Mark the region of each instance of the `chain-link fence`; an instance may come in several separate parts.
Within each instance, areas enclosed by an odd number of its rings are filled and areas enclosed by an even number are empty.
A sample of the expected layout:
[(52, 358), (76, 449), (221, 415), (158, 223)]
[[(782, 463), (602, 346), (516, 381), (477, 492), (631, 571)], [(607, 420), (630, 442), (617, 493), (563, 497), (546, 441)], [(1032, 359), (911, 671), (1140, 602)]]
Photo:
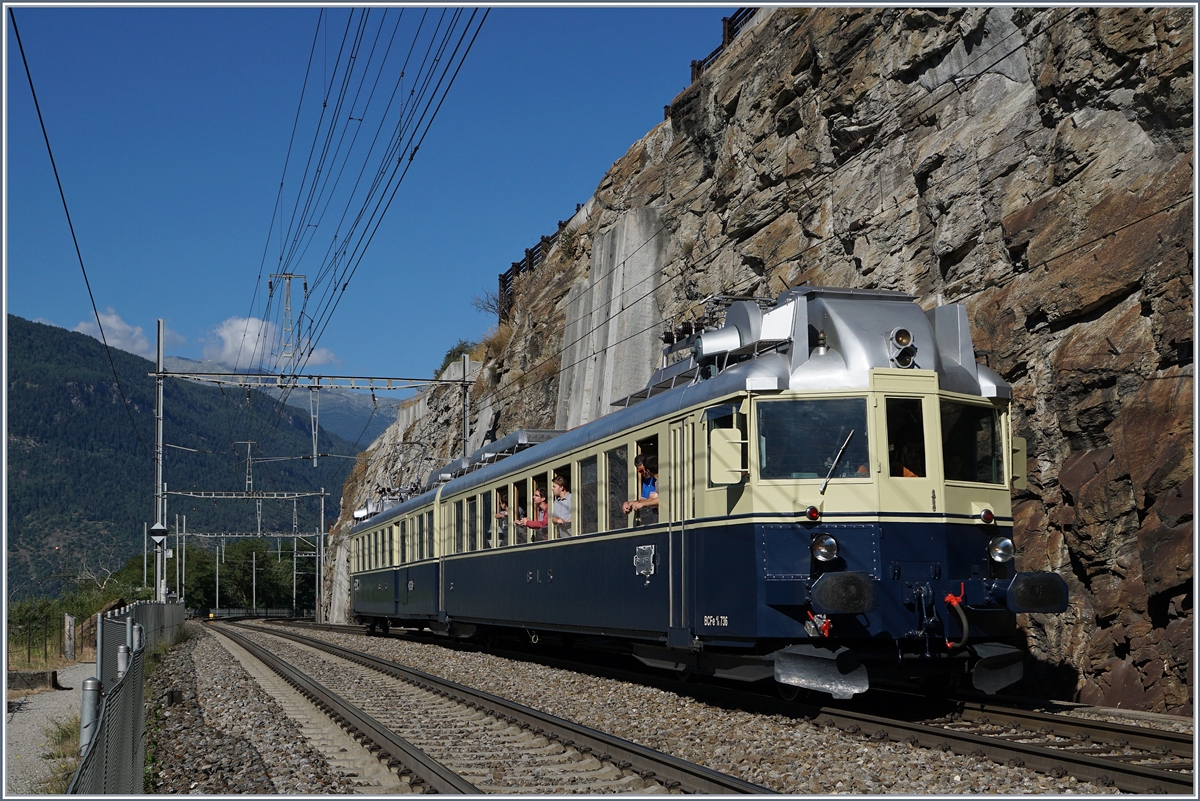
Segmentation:
[(163, 643), (173, 642), (184, 623), (186, 615), (183, 605), (142, 602), (112, 612), (97, 621), (97, 656), (96, 677), (84, 681), (81, 717), (81, 762), (67, 790), (68, 794), (140, 794), (143, 790), (145, 755), (145, 728), (143, 674), (145, 654)]

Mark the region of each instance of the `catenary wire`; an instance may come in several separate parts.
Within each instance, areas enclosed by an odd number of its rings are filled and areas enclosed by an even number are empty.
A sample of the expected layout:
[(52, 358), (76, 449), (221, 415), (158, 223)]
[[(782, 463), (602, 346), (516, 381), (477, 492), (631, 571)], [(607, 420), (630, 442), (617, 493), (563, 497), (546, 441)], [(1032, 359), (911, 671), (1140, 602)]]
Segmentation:
[(147, 458), (153, 458), (132, 415), (129, 402), (118, 374), (112, 354), (108, 344), (87, 273), (77, 236), (71, 219), (67, 202), (38, 100), (31, 73), (15, 19), (13, 8), (9, 7), (9, 14), (26, 74), (35, 108), (62, 203), (75, 250), (108, 361), (120, 394), (125, 411), (139, 443)]

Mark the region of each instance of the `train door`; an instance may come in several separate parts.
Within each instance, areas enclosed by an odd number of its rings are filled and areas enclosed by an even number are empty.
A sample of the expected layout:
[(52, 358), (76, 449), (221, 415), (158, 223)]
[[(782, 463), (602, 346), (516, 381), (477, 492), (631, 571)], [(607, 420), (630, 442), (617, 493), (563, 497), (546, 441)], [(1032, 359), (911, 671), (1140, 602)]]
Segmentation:
[(692, 628), (687, 561), (688, 538), (686, 532), (687, 522), (694, 514), (693, 481), (694, 461), (693, 456), (692, 427), (687, 419), (670, 424), (668, 436), (666, 465), (661, 467), (665, 482), (659, 488), (661, 506), (665, 505), (664, 517), (669, 523), (669, 563), (670, 599), (668, 644), (675, 647), (690, 647), (692, 640)]
[(937, 513), (945, 510), (945, 499), (937, 496), (941, 486), (940, 439), (938, 432), (937, 387), (936, 375), (914, 371), (889, 370), (874, 372), (873, 381), (875, 389), (884, 391), (875, 396), (876, 428), (883, 435), (876, 438), (876, 466), (879, 477), (880, 511), (885, 516), (891, 513)]

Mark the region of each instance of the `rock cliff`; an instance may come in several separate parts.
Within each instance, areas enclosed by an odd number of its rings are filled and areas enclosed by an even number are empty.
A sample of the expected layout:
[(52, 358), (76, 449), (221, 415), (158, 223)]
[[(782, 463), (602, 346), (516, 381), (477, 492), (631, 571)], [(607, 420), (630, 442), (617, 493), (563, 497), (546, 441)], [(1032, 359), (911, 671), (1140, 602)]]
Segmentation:
[[(1023, 615), (1040, 690), (1093, 703), (1190, 714), (1192, 709), (1193, 549), (1193, 8), (781, 9), (761, 12), (705, 73), (671, 102), (669, 118), (635, 143), (602, 179), (592, 199), (561, 231), (541, 268), (518, 278), (509, 319), (493, 330), (475, 355), (482, 363), (473, 393), (474, 438), (528, 428), (570, 427), (605, 413), (610, 402), (641, 387), (656, 366), (660, 328), (699, 316), (714, 295), (771, 296), (798, 283), (906, 290), (927, 307), (955, 301), (969, 309), (978, 356), (1014, 385), (1015, 429), (1029, 440), (1029, 489), (1015, 498), (1020, 568), (1058, 570), (1071, 586), (1073, 605), (1063, 616)], [(425, 399), (431, 450), (453, 453), (459, 445), (457, 391), (434, 391)], [(372, 470), (392, 471), (405, 484), (422, 472), (386, 445), (387, 434), (373, 448)], [(371, 481), (350, 482), (342, 507), (347, 515), (371, 496)]]

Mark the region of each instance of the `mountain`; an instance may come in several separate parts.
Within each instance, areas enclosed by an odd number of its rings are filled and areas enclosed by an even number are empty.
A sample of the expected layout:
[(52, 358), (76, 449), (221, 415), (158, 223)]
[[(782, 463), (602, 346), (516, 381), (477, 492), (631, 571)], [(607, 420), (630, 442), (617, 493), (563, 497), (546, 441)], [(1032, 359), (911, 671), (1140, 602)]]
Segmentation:
[[(394, 397), (377, 397), (374, 401), (370, 395), (353, 390), (321, 390), (317, 419), (322, 428), (352, 442), (357, 442), (360, 449), (364, 449), (380, 435), (395, 419), (401, 401)], [(168, 356), (164, 358), (165, 369), (176, 372), (210, 372), (243, 373), (250, 371), (211, 360), (197, 360)], [(308, 392), (263, 390), (274, 397), (286, 397), (284, 402), (308, 414)]]
[[(85, 565), (93, 570), (115, 569), (142, 550), (144, 522), (153, 522), (155, 391), (151, 361), (115, 349), (110, 352), (121, 382), (118, 386), (103, 345), (92, 337), (8, 315), (7, 345), (7, 569), (10, 597), (54, 594), (65, 576)], [(282, 404), (264, 392), (232, 389), (168, 379), (164, 387), (164, 480), (169, 490), (245, 491), (247, 441), (253, 441), (253, 489), (280, 492), (328, 492), (324, 512), (329, 522), (338, 515), (341, 488), (353, 464), (354, 443), (319, 428), (318, 452), (345, 458), (321, 458), (313, 468), (310, 418), (306, 411)], [(255, 532), (258, 526), (254, 502), (246, 500), (218, 500), (168, 496), (168, 525), (185, 513), (190, 532)], [(284, 500), (262, 501), (262, 531), (292, 532), (293, 505)], [(300, 531), (313, 531), (318, 527), (319, 499), (306, 497), (295, 504)]]

